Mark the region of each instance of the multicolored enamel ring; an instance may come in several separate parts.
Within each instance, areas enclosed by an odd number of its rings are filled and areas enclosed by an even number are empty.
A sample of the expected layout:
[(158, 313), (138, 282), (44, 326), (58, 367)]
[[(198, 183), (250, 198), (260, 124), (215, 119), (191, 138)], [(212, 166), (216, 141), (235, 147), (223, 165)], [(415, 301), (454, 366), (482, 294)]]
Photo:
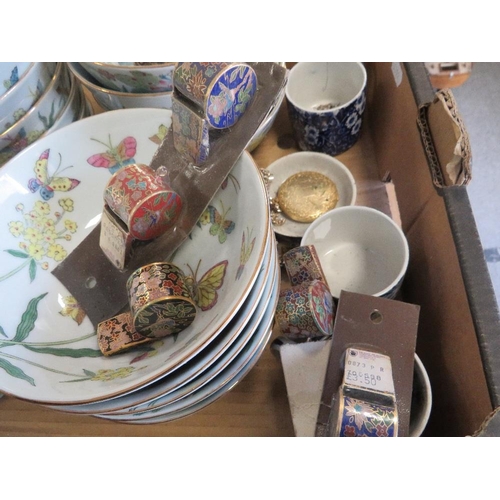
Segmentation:
[(397, 437), (398, 433), (398, 421), (397, 410), (395, 406), (387, 406), (354, 398), (340, 393), (340, 400), (339, 417), (337, 423), (337, 431), (335, 435), (341, 437)]
[(282, 290), (279, 297), (275, 317), (282, 334), (287, 338), (294, 341), (299, 341), (315, 340), (331, 336), (333, 331), (334, 306), (332, 297), (326, 284), (318, 280), (306, 283)]
[(327, 281), (314, 245), (309, 245), (294, 248), (283, 255), (283, 262), (290, 281), (293, 286), (317, 280), (321, 281), (327, 285)]
[(210, 126), (216, 129), (225, 129), (235, 124), (243, 114), (251, 101), (257, 89), (257, 77), (255, 71), (248, 65), (244, 63), (212, 62), (179, 62), (174, 71), (174, 88), (199, 107), (207, 119)]
[(111, 210), (123, 221), (132, 237), (139, 240), (149, 240), (157, 237), (173, 226), (182, 208), (182, 201), (180, 197), (167, 183), (160, 180), (152, 169), (146, 165), (140, 164), (131, 164), (117, 171), (110, 179), (105, 189), (104, 200)]
[(134, 328), (143, 336), (157, 338), (177, 333), (188, 327), (196, 317), (196, 307), (193, 301), (182, 270), (170, 262), (157, 262), (139, 268), (131, 274), (127, 282), (127, 289), (133, 324)]

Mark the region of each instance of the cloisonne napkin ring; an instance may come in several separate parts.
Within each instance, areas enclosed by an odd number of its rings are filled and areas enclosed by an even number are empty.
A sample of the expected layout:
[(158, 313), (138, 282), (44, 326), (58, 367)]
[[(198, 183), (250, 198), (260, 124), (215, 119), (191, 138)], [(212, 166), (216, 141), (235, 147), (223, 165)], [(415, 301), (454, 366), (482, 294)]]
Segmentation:
[(132, 164), (122, 168), (113, 175), (107, 184), (104, 193), (104, 208), (101, 222), (100, 247), (111, 262), (120, 270), (125, 269), (133, 240), (147, 241), (156, 238), (172, 227), (179, 216), (182, 206), (182, 201), (179, 195), (171, 189), (167, 181), (146, 165), (140, 164)]
[(252, 99), (257, 89), (257, 77), (254, 69), (245, 63), (211, 62), (183, 62), (177, 64), (174, 73), (174, 88), (186, 97), (201, 111), (201, 115), (205, 117), (209, 126), (215, 129), (223, 129), (233, 126), (243, 114), (248, 104)]
[(210, 148), (210, 129), (225, 129), (234, 125), (241, 117), (254, 97), (257, 87), (257, 77), (253, 68), (243, 63), (209, 62), (183, 62), (177, 64), (173, 76), (174, 92), (172, 96), (172, 123), (173, 143), (177, 151), (190, 161), (199, 166), (205, 162), (209, 154)]
[(283, 256), (283, 262), (292, 286), (298, 285), (316, 280), (322, 281), (326, 285), (327, 281), (318, 256), (314, 245), (307, 245), (294, 248), (286, 252)]
[(346, 351), (343, 381), (339, 389), (337, 397), (337, 403), (333, 408), (336, 419), (331, 426), (333, 431), (331, 435), (337, 437), (398, 437), (398, 416), (392, 372), (391, 362), (389, 356), (374, 352), (355, 348), (348, 348)]
[(104, 355), (108, 356), (156, 339), (176, 334), (189, 327), (196, 317), (196, 307), (185, 280), (185, 276), (182, 270), (174, 264), (167, 262), (159, 262), (142, 266), (132, 273), (127, 282), (127, 289), (130, 311), (99, 323), (97, 330), (99, 346)]
[(275, 317), (282, 334), (290, 340), (300, 342), (330, 337), (333, 332), (334, 304), (329, 289), (326, 284), (318, 280), (311, 282), (304, 283), (280, 291)]

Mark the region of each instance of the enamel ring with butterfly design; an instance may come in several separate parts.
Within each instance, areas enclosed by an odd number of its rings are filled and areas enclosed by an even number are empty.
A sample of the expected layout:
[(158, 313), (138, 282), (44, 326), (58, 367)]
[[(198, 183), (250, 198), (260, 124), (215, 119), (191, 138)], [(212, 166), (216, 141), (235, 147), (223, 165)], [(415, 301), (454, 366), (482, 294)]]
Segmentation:
[(131, 274), (127, 282), (127, 289), (130, 311), (111, 318), (98, 324), (97, 330), (98, 344), (102, 353), (107, 356), (119, 353), (166, 336), (175, 335), (189, 327), (196, 317), (197, 309), (185, 276), (182, 270), (174, 264), (169, 262), (157, 262), (140, 267)]
[(129, 253), (134, 239), (142, 241), (152, 240), (163, 234), (174, 225), (181, 211), (182, 205), (181, 197), (171, 189), (167, 182), (148, 166), (141, 164), (131, 164), (122, 168), (113, 174), (106, 186), (104, 193), (105, 206), (101, 223), (100, 247), (111, 262), (119, 269), (125, 269)]
[(200, 110), (201, 116), (205, 118), (209, 127), (216, 129), (224, 129), (233, 126), (244, 113), (255, 95), (257, 88), (257, 77), (254, 69), (246, 63), (226, 62), (178, 62), (174, 71), (173, 80), (175, 90), (179, 92)]

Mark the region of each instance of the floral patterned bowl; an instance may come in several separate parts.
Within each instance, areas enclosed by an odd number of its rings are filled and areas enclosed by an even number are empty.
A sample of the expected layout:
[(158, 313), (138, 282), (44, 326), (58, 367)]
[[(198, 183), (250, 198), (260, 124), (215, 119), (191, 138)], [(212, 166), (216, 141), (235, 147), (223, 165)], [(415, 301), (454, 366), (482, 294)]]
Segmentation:
[(46, 131), (42, 136), (43, 137), (58, 130), (63, 127), (86, 116), (87, 111), (85, 97), (81, 88), (72, 80), (70, 93), (67, 101), (51, 128)]
[(247, 147), (247, 151), (251, 152), (260, 145), (265, 136), (271, 128), (277, 116), (278, 112), (285, 97), (285, 86), (278, 96), (274, 105), (270, 111), (268, 115), (264, 120), (258, 129)]
[(162, 108), (171, 109), (172, 103), (172, 91), (153, 93), (132, 93), (108, 89), (103, 87), (99, 83), (80, 63), (74, 62), (69, 62), (68, 66), (70, 70), (81, 85), (89, 91), (99, 106), (105, 110), (112, 110), (130, 108)]
[(4, 94), (18, 82), (29, 68), (32, 63), (28, 62), (0, 62), (0, 97)]
[(4, 132), (28, 112), (31, 107), (40, 97), (46, 89), (54, 74), (57, 63), (49, 62), (33, 62), (19, 81), (0, 97), (0, 133)]
[(107, 62), (80, 62), (81, 66), (85, 69), (105, 88), (122, 92), (139, 93), (154, 93), (169, 92), (173, 91), (172, 74), (176, 63), (172, 62), (156, 63)]
[[(267, 240), (270, 235), (270, 220), (265, 188), (259, 170), (248, 153), (244, 153), (212, 200), (189, 237), (171, 260), (192, 278), (193, 297), (199, 309), (195, 321), (184, 332), (161, 339), (140, 349), (112, 357), (104, 357), (98, 347), (95, 327), (65, 288), (51, 272), (99, 223), (103, 206), (103, 193), (112, 171), (131, 163), (149, 164), (171, 121), (171, 111), (159, 109), (129, 109), (103, 113), (78, 121), (42, 138), (15, 157), (0, 170), (0, 321), (0, 391), (38, 403), (61, 405), (100, 401), (137, 390), (182, 366), (217, 337), (229, 323), (250, 294), (265, 258)], [(42, 187), (46, 196), (41, 198)]]
[(71, 84), (71, 79), (63, 63), (58, 63), (54, 74), (44, 93), (23, 117), (22, 117), (8, 129), (0, 134), (0, 166), (14, 156), (27, 146), (36, 140), (46, 131), (51, 128), (67, 101), (70, 92)]

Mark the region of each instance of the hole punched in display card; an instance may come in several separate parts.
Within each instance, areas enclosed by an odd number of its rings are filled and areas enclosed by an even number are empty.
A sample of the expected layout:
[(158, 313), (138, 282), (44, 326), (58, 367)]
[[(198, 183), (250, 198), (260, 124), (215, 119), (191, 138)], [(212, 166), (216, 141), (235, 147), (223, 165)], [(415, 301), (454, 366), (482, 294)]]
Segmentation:
[[(399, 301), (350, 292), (342, 291), (340, 296), (335, 321), (331, 346), (316, 425), (316, 436), (321, 437), (339, 435), (339, 429), (342, 429), (342, 415), (350, 412), (345, 405), (354, 399), (365, 409), (363, 423), (355, 419), (358, 426), (353, 425), (353, 435), (366, 435), (366, 427), (371, 425), (370, 419), (378, 418), (378, 414), (384, 414), (382, 419), (391, 421), (392, 425), (386, 425), (388, 432), (383, 435), (404, 437), (409, 435), (409, 428), (413, 383), (414, 359), (420, 310), (419, 306)], [(361, 355), (371, 357), (373, 362), (366, 364), (365, 369), (350, 373), (353, 363)], [(379, 374), (384, 373), (379, 380), (375, 371)], [(373, 384), (372, 379), (380, 382)]]

